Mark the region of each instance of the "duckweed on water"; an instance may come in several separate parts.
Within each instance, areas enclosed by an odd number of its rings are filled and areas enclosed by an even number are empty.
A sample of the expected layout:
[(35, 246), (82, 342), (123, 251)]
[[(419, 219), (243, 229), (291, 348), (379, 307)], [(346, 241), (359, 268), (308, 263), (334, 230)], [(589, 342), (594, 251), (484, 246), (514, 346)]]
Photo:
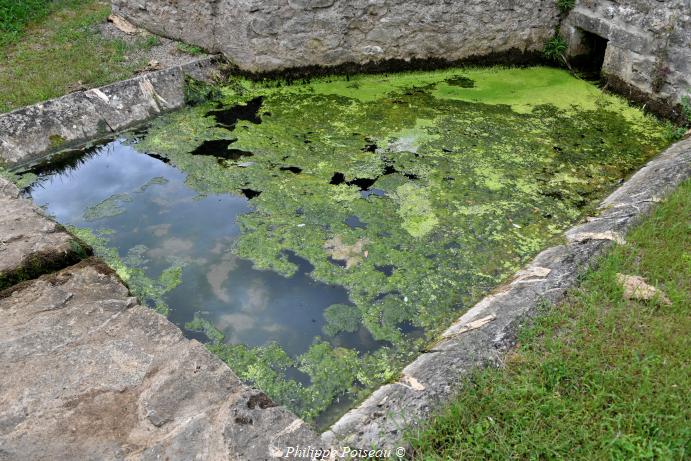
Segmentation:
[[(238, 232), (225, 265), (250, 260), (256, 269), (293, 277), (307, 272), (314, 281), (346, 288), (350, 302), (338, 302), (322, 311), (321, 332), (303, 352), (288, 353), (286, 344), (275, 342), (253, 347), (239, 343), (227, 334), (228, 329), (205, 318), (204, 307), (185, 327), (208, 337), (208, 346), (240, 375), (307, 419), (324, 424), (376, 387), (390, 379), (458, 315), (547, 246), (558, 241), (564, 230), (587, 215), (623, 179), (666, 145), (666, 127), (619, 100), (561, 70), (540, 67), (523, 69), (467, 69), (323, 79), (292, 85), (276, 82), (254, 83), (240, 79), (204, 93), (219, 98), (160, 118), (133, 147), (172, 164), (186, 175), (186, 184), (203, 197), (219, 194), (245, 195), (252, 207), (237, 217)], [(137, 283), (136, 251), (123, 260), (103, 249), (108, 262), (153, 300), (164, 299), (168, 290), (181, 280), (174, 268), (159, 280)], [(115, 197), (94, 211), (93, 218), (119, 212), (128, 197)], [(223, 264), (209, 272), (209, 281), (221, 298), (233, 295), (223, 291)], [(85, 240), (107, 247), (97, 236), (87, 235)]]
[[(233, 248), (237, 255), (252, 260), (255, 267), (291, 276), (297, 268), (285, 257), (286, 249), (311, 262), (313, 279), (346, 287), (354, 306), (336, 305), (325, 310), (324, 336), (300, 357), (288, 357), (276, 343), (257, 348), (225, 344), (217, 338), (210, 347), (239, 373), (308, 419), (318, 416), (340, 395), (358, 395), (395, 376), (396, 370), (466, 308), (541, 250), (558, 239), (561, 232), (582, 217), (625, 176), (665, 146), (665, 128), (616, 97), (605, 95), (592, 85), (552, 68), (459, 70), (322, 80), (297, 85), (255, 84), (240, 79), (222, 90), (221, 102), (202, 105), (168, 116), (155, 124), (140, 147), (164, 156), (187, 175), (188, 184), (202, 194), (251, 190), (262, 192), (252, 200), (255, 210), (238, 218), (242, 231)], [(356, 334), (361, 325), (382, 345), (372, 352), (332, 346), (328, 339), (340, 334)], [(244, 165), (221, 149), (213, 156), (190, 156), (201, 144), (226, 139), (228, 149), (250, 153), (252, 162)], [(285, 378), (293, 367), (310, 377), (306, 382)], [(365, 225), (353, 227), (346, 222), (354, 216)], [(425, 335), (408, 334), (412, 327)], [(377, 268), (393, 267), (387, 275)], [(366, 194), (375, 187), (381, 194)]]

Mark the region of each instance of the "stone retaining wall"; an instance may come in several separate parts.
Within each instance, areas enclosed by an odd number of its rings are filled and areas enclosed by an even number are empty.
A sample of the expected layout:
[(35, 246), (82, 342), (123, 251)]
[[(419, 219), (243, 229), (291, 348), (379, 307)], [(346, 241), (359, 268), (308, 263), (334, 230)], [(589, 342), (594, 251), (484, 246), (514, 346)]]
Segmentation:
[(80, 145), (93, 140), (103, 139), (131, 126), (142, 123), (163, 112), (180, 108), (185, 105), (185, 80), (188, 76), (203, 80), (209, 79), (216, 70), (216, 58), (204, 58), (193, 62), (142, 75), (99, 88), (77, 92), (0, 115), (0, 163), (11, 167), (36, 160), (53, 151)]
[(334, 66), (346, 63), (364, 64), (375, 61), (425, 59), (440, 59), (452, 61), (515, 50), (524, 51), (541, 51), (546, 40), (553, 35), (558, 22), (558, 12), (553, 0), (262, 0), (112, 0), (114, 11), (137, 25), (159, 34), (201, 46), (212, 52), (221, 52), (243, 71), (264, 72), (311, 66)]
[[(366, 65), (423, 60), (455, 62), (481, 57), (504, 55), (506, 60), (530, 52), (539, 53), (558, 27), (561, 19), (554, 0), (349, 0), (112, 0), (114, 11), (138, 25), (158, 34), (195, 44), (213, 52), (221, 52), (242, 71), (256, 73), (278, 72), (304, 68), (341, 66), (346, 64)], [(562, 33), (569, 42), (569, 56), (584, 54), (583, 31), (593, 33), (608, 41), (603, 70), (611, 77), (611, 88), (643, 102), (653, 101), (655, 111), (661, 113), (682, 101), (682, 97), (691, 92), (691, 0), (578, 0), (576, 7), (562, 23)]]

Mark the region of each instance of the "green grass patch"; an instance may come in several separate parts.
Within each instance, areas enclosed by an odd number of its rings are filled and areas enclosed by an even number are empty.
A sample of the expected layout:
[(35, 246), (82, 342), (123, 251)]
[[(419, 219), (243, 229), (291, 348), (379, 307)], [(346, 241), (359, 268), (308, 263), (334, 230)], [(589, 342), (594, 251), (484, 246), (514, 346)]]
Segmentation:
[[(133, 43), (127, 43), (122, 40), (108, 40), (98, 34), (98, 24), (105, 22), (110, 12), (110, 2), (98, 0), (26, 1), (0, 0), (1, 27), (0, 32), (0, 61), (4, 63), (0, 68), (0, 113), (40, 101), (60, 96), (83, 87), (93, 87), (130, 77), (136, 69), (141, 68), (145, 63), (137, 59), (127, 59), (128, 54), (139, 49), (145, 49), (156, 44), (150, 39), (143, 38)], [(35, 9), (28, 7), (35, 4)]]
[(181, 42), (176, 45), (177, 50), (183, 53), (193, 56), (198, 56), (204, 53), (203, 49), (197, 46)]
[[(414, 448), (414, 459), (437, 460), (519, 459), (620, 460), (687, 460), (691, 449), (691, 395), (690, 391), (691, 335), (691, 276), (691, 182), (687, 181), (641, 225), (628, 236), (629, 244), (615, 247), (602, 261), (598, 269), (589, 273), (564, 303), (547, 311), (546, 315), (521, 334), (518, 349), (508, 357), (505, 368), (479, 371), (469, 379), (464, 390), (445, 412), (420, 431), (409, 436)], [(672, 305), (624, 300), (616, 279), (617, 273), (643, 276), (651, 284), (663, 290), (672, 301)]]
[(16, 40), (29, 22), (45, 17), (50, 11), (55, 2), (48, 0), (0, 0), (0, 47)]
[(575, 7), (575, 0), (556, 0), (556, 3), (557, 7), (562, 14), (566, 14), (570, 11)]

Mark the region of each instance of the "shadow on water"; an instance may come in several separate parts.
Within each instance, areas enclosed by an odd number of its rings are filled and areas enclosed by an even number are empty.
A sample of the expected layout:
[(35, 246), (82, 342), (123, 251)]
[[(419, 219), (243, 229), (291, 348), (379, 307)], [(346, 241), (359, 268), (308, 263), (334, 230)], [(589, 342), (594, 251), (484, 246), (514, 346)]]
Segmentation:
[(220, 108), (210, 111), (205, 115), (214, 117), (218, 126), (233, 131), (239, 121), (247, 121), (254, 124), (261, 124), (261, 119), (259, 112), (263, 104), (264, 98), (260, 96), (249, 101), (245, 104), (236, 105), (229, 108)]
[(288, 166), (284, 167), (281, 167), (280, 170), (282, 171), (286, 171), (290, 172), (294, 174), (298, 174), (302, 173), (302, 168), (301, 168), (294, 166)]
[(242, 194), (249, 200), (259, 196), (262, 192), (263, 191), (257, 191), (252, 189), (244, 188), (246, 189), (241, 189)]
[(392, 276), (396, 268), (394, 265), (383, 265), (381, 266), (375, 265), (375, 269), (378, 271), (383, 273), (388, 277)]
[(54, 174), (65, 174), (71, 171), (78, 169), (92, 157), (99, 154), (103, 147), (107, 146), (111, 141), (95, 146), (82, 149), (77, 149), (65, 151), (51, 156), (47, 159), (39, 162), (25, 169), (23, 172), (36, 174), (39, 177), (48, 176)]
[(475, 88), (475, 81), (467, 77), (459, 75), (446, 80), (446, 83), (452, 86), (455, 86), (463, 88)]
[(198, 147), (189, 154), (199, 156), (212, 156), (221, 159), (236, 161), (244, 157), (249, 157), (254, 156), (252, 152), (245, 151), (237, 149), (230, 149), (229, 146), (236, 142), (236, 138), (231, 140), (211, 140), (205, 141)]
[(334, 172), (334, 173), (330, 180), (330, 185), (338, 185), (345, 184), (351, 186), (355, 186), (359, 188), (362, 196), (366, 198), (371, 195), (375, 195), (381, 197), (386, 195), (385, 191), (371, 187), (382, 177), (394, 174), (400, 174), (411, 180), (419, 180), (418, 176), (414, 174), (400, 171), (390, 164), (387, 164), (382, 171), (380, 175), (370, 178), (365, 177), (361, 178), (355, 178), (349, 181), (346, 180), (346, 176), (340, 172)]

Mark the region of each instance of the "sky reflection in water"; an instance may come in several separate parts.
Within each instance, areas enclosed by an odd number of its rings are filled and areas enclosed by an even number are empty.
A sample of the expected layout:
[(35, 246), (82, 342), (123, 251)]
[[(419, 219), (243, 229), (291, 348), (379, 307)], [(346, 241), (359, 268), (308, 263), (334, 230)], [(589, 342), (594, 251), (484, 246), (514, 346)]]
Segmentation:
[[(275, 340), (292, 356), (306, 351), (316, 336), (322, 336), (323, 310), (332, 304), (348, 302), (347, 292), (342, 288), (316, 282), (307, 275), (312, 269), (309, 263), (293, 255), (286, 255), (301, 268), (293, 278), (287, 278), (273, 272), (254, 270), (250, 261), (239, 258), (232, 253), (232, 245), (240, 231), (235, 221), (238, 215), (253, 211), (245, 196), (231, 194), (200, 196), (185, 185), (185, 175), (172, 166), (154, 158), (136, 151), (136, 146), (114, 141), (85, 155), (77, 166), (42, 176), (28, 191), (34, 201), (63, 224), (89, 228), (95, 231), (113, 230), (108, 236), (111, 246), (118, 249), (121, 259), (133, 254), (143, 257), (143, 267), (149, 277), (156, 278), (166, 269), (176, 264), (183, 265), (182, 284), (166, 295), (166, 301), (171, 308), (170, 319), (182, 328), (198, 311), (226, 334), (226, 342), (259, 346)], [(119, 209), (100, 219), (85, 219), (85, 211), (114, 196), (127, 198), (115, 201)], [(347, 344), (336, 338), (334, 342), (367, 349), (370, 335), (351, 335)], [(201, 335), (187, 331), (189, 336), (204, 339)]]

